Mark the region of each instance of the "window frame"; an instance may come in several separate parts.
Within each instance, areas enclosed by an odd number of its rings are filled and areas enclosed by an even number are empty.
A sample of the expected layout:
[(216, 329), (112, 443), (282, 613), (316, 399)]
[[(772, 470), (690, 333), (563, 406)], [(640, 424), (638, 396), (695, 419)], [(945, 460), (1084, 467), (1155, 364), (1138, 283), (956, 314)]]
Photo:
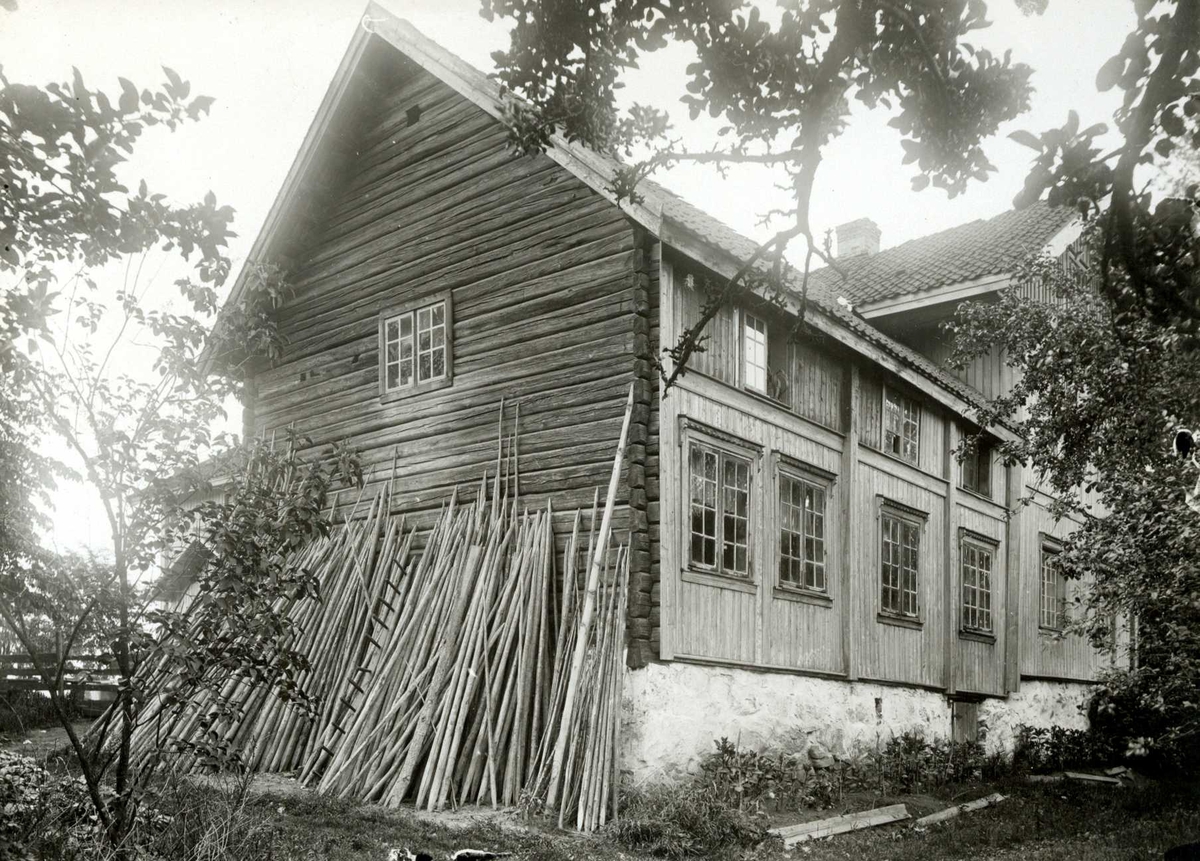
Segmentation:
[(1039, 533), (1039, 589), (1038, 593), (1039, 613), (1039, 630), (1046, 633), (1059, 634), (1063, 633), (1069, 620), (1067, 609), (1067, 586), (1066, 579), (1057, 567), (1052, 568), (1054, 575), (1054, 590), (1056, 594), (1056, 609), (1053, 624), (1046, 624), (1046, 585), (1047, 557), (1057, 557), (1062, 553), (1063, 547), (1061, 541), (1045, 533)]
[[(681, 420), (682, 430), (680, 441), (681, 489), (680, 509), (683, 527), (681, 531), (682, 571), (701, 578), (716, 578), (716, 584), (755, 590), (757, 581), (754, 529), (761, 515), (756, 484), (762, 452), (761, 447), (731, 435), (686, 419)], [(716, 500), (714, 566), (692, 560), (692, 448), (695, 444), (714, 451), (718, 455)], [(727, 570), (724, 564), (725, 497), (723, 479), (724, 465), (728, 459), (744, 462), (748, 466), (747, 482), (746, 569), (745, 573)]]
[[(453, 382), (453, 338), (454, 316), (452, 291), (445, 290), (384, 309), (380, 313), (378, 319), (378, 385), (381, 402), (388, 403), (450, 386)], [(444, 305), (443, 331), (444, 372), (442, 376), (423, 381), (419, 381), (419, 359), (421, 352), (419, 341), (418, 320), (421, 311), (433, 308), (440, 304)], [(387, 326), (394, 320), (408, 316), (411, 320), (413, 376), (411, 383), (391, 388), (387, 387)]]
[[(929, 517), (928, 513), (880, 495), (877, 499), (876, 521), (878, 526), (876, 568), (877, 575), (878, 621), (886, 623), (914, 627), (922, 627), (924, 623), (924, 605), (921, 599), (923, 548), (923, 538)], [(916, 563), (913, 569), (914, 579), (912, 594), (915, 607), (912, 613), (884, 606), (884, 559), (883, 550), (885, 538), (885, 519), (897, 520), (901, 525), (900, 546), (903, 552), (904, 527), (910, 527), (916, 530)], [(901, 608), (904, 602), (904, 570), (901, 562), (900, 579), (896, 587), (899, 591)]]
[[(895, 387), (884, 384), (881, 388), (881, 430), (880, 443), (883, 453), (916, 467), (920, 465), (920, 437), (922, 410), (920, 401)], [(893, 452), (888, 443), (888, 420), (889, 414), (888, 403), (889, 395), (894, 396), (901, 407), (900, 452)], [(904, 438), (903, 433), (907, 424), (903, 412), (904, 403), (911, 404), (914, 416), (914, 434), (912, 438), (913, 458), (910, 459), (904, 455)]]
[[(769, 323), (766, 318), (745, 309), (741, 309), (737, 316), (739, 324), (739, 379), (743, 388), (769, 398), (771, 368), (770, 370)], [(762, 375), (762, 387), (752, 384), (749, 379), (749, 331), (752, 327), (756, 333), (761, 332), (761, 365), (754, 366)], [(751, 326), (751, 321), (758, 325)]]
[[(773, 534), (775, 585), (778, 590), (793, 595), (810, 596), (827, 600), (832, 604), (831, 574), (834, 568), (829, 546), (833, 536), (834, 520), (829, 516), (837, 475), (809, 464), (789, 458), (781, 454), (776, 458), (774, 490), (774, 515), (771, 524)], [(820, 588), (803, 583), (803, 569), (807, 559), (802, 557), (802, 581), (799, 583), (783, 579), (783, 539), (784, 503), (782, 496), (784, 481), (796, 481), (819, 490), (824, 494), (822, 541), (823, 558), (821, 563), (824, 585)], [(800, 533), (801, 547), (803, 552), (806, 534)], [(806, 529), (808, 523), (802, 522), (801, 528)]]
[(989, 500), (993, 499), (992, 480), (991, 474), (994, 454), (993, 447), (990, 441), (978, 438), (972, 457), (976, 474), (976, 486), (972, 487), (967, 483), (966, 460), (959, 461), (959, 478), (958, 485), (961, 489)]
[[(959, 532), (958, 563), (958, 596), (959, 630), (960, 634), (994, 639), (996, 633), (995, 590), (996, 560), (999, 554), (999, 541), (989, 536), (960, 527)], [(988, 576), (987, 590), (988, 600), (986, 609), (988, 626), (971, 625), (966, 622), (968, 608), (966, 592), (966, 552), (967, 548), (988, 554), (990, 562), (987, 572)], [(976, 592), (980, 591), (977, 581), (972, 587)], [(975, 610), (981, 609), (976, 605)]]

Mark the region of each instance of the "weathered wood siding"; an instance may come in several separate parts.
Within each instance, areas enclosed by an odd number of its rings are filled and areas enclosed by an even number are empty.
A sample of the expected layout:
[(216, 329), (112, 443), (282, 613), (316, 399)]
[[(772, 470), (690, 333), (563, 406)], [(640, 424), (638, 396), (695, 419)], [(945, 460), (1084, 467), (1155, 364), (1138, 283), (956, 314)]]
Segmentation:
[[(950, 628), (955, 637), (954, 679), (956, 691), (1000, 695), (1005, 693), (1004, 659), (1007, 642), (1005, 621), (1007, 617), (1007, 584), (1006, 563), (1008, 548), (1006, 537), (1006, 510), (1004, 506), (961, 491), (956, 498), (957, 527), (994, 542), (990, 583), (993, 643), (969, 638), (959, 633), (963, 627), (962, 612), (962, 560), (961, 553), (962, 533), (952, 537), (954, 565), (952, 593), (955, 599), (952, 609), (954, 616)], [(1003, 488), (1003, 467), (993, 470), (992, 488)]]
[[(851, 378), (848, 358), (831, 345), (803, 342), (792, 346), (789, 361), (792, 374), (809, 373), (819, 381), (790, 386), (786, 403), (739, 388), (737, 309), (727, 311), (710, 338), (704, 358), (660, 404), (660, 544), (654, 569), (662, 598), (662, 657), (727, 663), (922, 686), (963, 695), (1003, 696), (1010, 689), (1006, 662), (1020, 651), (1020, 672), (1030, 675), (1028, 649), (1011, 642), (1008, 621), (1019, 608), (1022, 633), (1037, 609), (1027, 605), (1026, 591), (1037, 588), (1037, 573), (1027, 558), (1037, 544), (1036, 528), (1009, 564), (1010, 542), (1005, 492), (1008, 469), (994, 458), (986, 496), (961, 489), (961, 468), (952, 453), (966, 426), (881, 369), (860, 359)], [(751, 576), (744, 581), (688, 570), (687, 459), (685, 443), (694, 433), (722, 440), (752, 453)], [(778, 587), (778, 465), (781, 458), (833, 476), (826, 504), (827, 593), (821, 600), (806, 600)], [(921, 522), (918, 588), (920, 612), (915, 623), (899, 624), (881, 614), (881, 505), (898, 504)], [(992, 631), (984, 633), (963, 631), (963, 534), (992, 548), (990, 596)], [(662, 345), (698, 317), (702, 299), (684, 281), (695, 265), (667, 250), (661, 280)], [(882, 451), (882, 392), (890, 386), (920, 404), (918, 463), (912, 465)], [(1057, 665), (1043, 647), (1043, 672), (1048, 676), (1093, 678), (1097, 666), (1080, 664), (1068, 643)], [(1009, 607), (1009, 594), (1022, 595), (1020, 607)], [(850, 379), (858, 381), (851, 411)], [(850, 439), (857, 439), (854, 458), (846, 450)], [(1010, 590), (1010, 570), (1021, 586)], [(1023, 535), (1034, 526), (1017, 521)]]
[[(495, 471), (499, 406), (506, 399), (505, 434), (511, 434), (518, 404), (521, 496), (539, 507), (551, 496), (558, 514), (560, 546), (569, 530), (570, 508), (591, 505), (595, 488), (607, 486), (627, 392), (635, 377), (636, 317), (645, 286), (637, 278), (635, 233), (621, 212), (546, 157), (515, 157), (500, 124), (415, 66), (400, 83), (378, 97), (375, 111), (358, 134), (357, 155), (330, 186), (337, 189), (291, 272), (296, 294), (280, 314), (289, 345), (282, 359), (256, 376), (255, 431), (269, 433), (292, 426), (320, 447), (344, 438), (359, 449), (373, 486), (388, 479), (395, 456), (395, 508), (411, 515), (414, 525), (426, 525), (457, 486), (470, 499), (483, 473)], [(380, 400), (378, 322), (382, 310), (452, 290), (453, 385), (390, 402)], [(628, 472), (619, 491), (618, 540), (627, 540), (630, 521)]]
[(975, 358), (965, 368), (950, 368), (948, 363), (953, 351), (953, 345), (947, 338), (923, 340), (923, 352), (933, 361), (947, 368), (955, 377), (971, 386), (988, 398), (1000, 397), (1010, 390), (1014, 381), (1012, 369), (1005, 360), (1000, 346), (992, 345), (987, 352)]
[[(1021, 632), (1020, 671), (1023, 678), (1060, 678), (1091, 680), (1110, 665), (1110, 658), (1093, 648), (1084, 636), (1073, 633), (1061, 635), (1042, 629), (1040, 625), (1040, 567), (1042, 544), (1040, 534), (1062, 539), (1076, 528), (1074, 523), (1066, 520), (1056, 521), (1047, 509), (1049, 499), (1029, 486), (1025, 492), (1033, 494), (1035, 500), (1018, 514), (1024, 539), (1021, 550)], [(1066, 589), (1069, 606), (1086, 585), (1077, 581), (1068, 581)]]

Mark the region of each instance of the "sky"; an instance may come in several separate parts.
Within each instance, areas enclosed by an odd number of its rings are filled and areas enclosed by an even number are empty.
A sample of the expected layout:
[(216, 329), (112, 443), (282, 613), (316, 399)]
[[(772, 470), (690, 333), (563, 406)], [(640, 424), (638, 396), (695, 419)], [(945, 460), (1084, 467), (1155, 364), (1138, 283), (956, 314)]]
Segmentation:
[[(210, 116), (177, 132), (146, 134), (128, 170), (131, 181), (144, 177), (151, 187), (180, 202), (199, 199), (209, 190), (236, 210), (236, 239), (230, 249), (235, 270), (241, 267), (366, 6), (365, 0), (19, 0), (17, 13), (0, 12), (0, 62), (9, 81), (37, 84), (68, 80), (75, 65), (89, 87), (119, 93), (118, 75), (146, 88), (163, 82), (162, 66), (169, 66), (192, 83), (192, 93), (215, 97)], [(1023, 183), (1031, 152), (1004, 137), (1014, 129), (1040, 130), (1062, 124), (1073, 108), (1084, 123), (1110, 122), (1116, 95), (1096, 93), (1095, 70), (1119, 48), (1133, 16), (1130, 0), (1052, 0), (1043, 17), (1023, 17), (1012, 0), (989, 0), (994, 27), (977, 34), (976, 42), (996, 50), (1012, 49), (1013, 58), (1035, 68), (1032, 109), (985, 146), (999, 172), (951, 201), (938, 189), (912, 193), (897, 134), (886, 126), (886, 115), (857, 112), (847, 132), (828, 149), (814, 192), (811, 220), (817, 232), (860, 217), (871, 217), (881, 228), (883, 248), (1005, 210)], [(787, 203), (773, 185), (779, 179), (764, 168), (741, 168), (724, 181), (710, 170), (693, 164), (655, 175), (659, 181), (751, 237), (766, 239), (770, 234), (757, 224), (763, 211)], [(381, 0), (382, 5), (413, 23), (424, 34), (483, 71), (492, 71), (491, 52), (507, 45), (507, 26), (481, 19), (478, 0)], [(696, 149), (710, 147), (718, 122), (687, 123), (687, 110), (678, 104), (688, 52), (677, 46), (647, 57), (626, 83), (630, 97), (671, 111), (675, 134)], [(103, 524), (78, 500), (62, 500), (53, 540), (67, 547), (103, 544)]]

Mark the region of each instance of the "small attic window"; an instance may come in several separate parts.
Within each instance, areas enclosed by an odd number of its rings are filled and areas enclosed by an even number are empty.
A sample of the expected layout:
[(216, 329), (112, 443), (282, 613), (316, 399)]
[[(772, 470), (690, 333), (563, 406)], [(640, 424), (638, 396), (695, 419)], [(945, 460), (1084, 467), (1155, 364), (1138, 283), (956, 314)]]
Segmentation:
[(442, 293), (387, 310), (380, 315), (379, 330), (379, 353), (380, 392), (383, 400), (388, 401), (448, 386), (452, 380), (452, 342), (453, 306), (450, 291)]

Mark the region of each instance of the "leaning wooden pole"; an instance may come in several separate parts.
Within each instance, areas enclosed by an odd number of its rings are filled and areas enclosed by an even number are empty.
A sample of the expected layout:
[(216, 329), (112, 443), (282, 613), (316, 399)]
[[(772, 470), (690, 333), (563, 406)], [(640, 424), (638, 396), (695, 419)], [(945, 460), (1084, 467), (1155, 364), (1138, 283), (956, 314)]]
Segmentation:
[(577, 631), (572, 661), (562, 713), (560, 719), (546, 803), (552, 810), (558, 803), (562, 767), (572, 723), (572, 717), (596, 602), (596, 593), (601, 570), (606, 553), (616, 495), (624, 460), (634, 400), (634, 387), (630, 385), (623, 421), (607, 494), (604, 512), (589, 571), (584, 606)]

